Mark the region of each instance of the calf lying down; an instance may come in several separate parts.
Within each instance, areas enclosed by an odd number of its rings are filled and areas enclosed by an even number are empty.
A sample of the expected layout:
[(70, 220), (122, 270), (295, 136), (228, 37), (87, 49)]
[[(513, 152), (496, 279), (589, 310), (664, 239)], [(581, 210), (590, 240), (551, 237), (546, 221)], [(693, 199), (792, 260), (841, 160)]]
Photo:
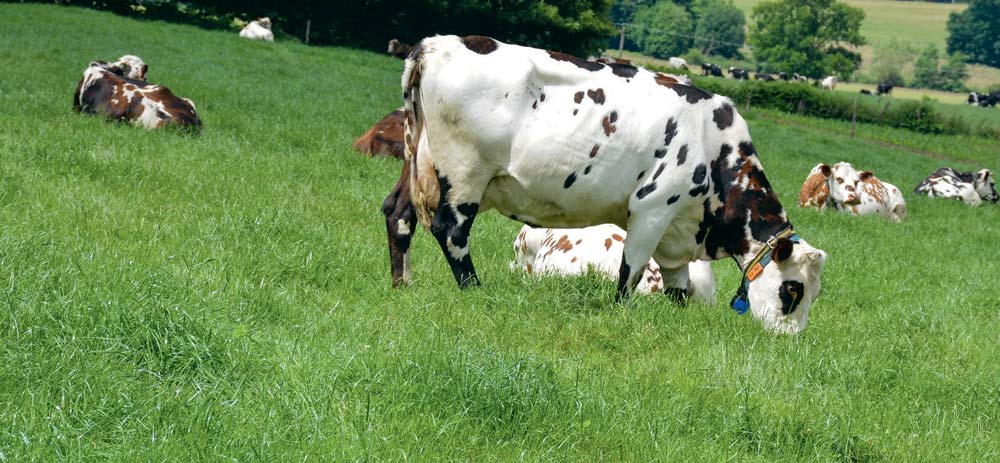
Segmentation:
[[(519, 269), (531, 274), (568, 276), (584, 274), (593, 271), (612, 279), (617, 278), (624, 249), (625, 231), (612, 223), (583, 228), (569, 229), (534, 228), (524, 225), (514, 241), (515, 260), (510, 264), (512, 270)], [(688, 264), (689, 280), (687, 286), (687, 296), (710, 305), (715, 304), (715, 279), (709, 262), (698, 260)], [(659, 265), (651, 258), (637, 286), (637, 291), (644, 293), (657, 293), (665, 290)]]
[(124, 121), (150, 129), (156, 129), (171, 125), (186, 127), (201, 128), (201, 123), (192, 100), (175, 96), (167, 87), (152, 84), (130, 76), (144, 77), (146, 68), (143, 63), (141, 74), (136, 72), (126, 59), (128, 55), (117, 62), (94, 61), (89, 64), (77, 86), (74, 96), (73, 107), (75, 111), (90, 114), (101, 114), (113, 120)]
[(896, 222), (900, 222), (906, 218), (907, 212), (905, 201), (899, 189), (893, 185), (879, 179), (870, 171), (856, 171), (850, 163), (840, 162), (831, 166), (821, 163), (814, 167), (807, 177), (800, 191), (799, 206), (816, 208), (822, 210), (828, 207), (857, 216), (862, 215), (877, 214)]
[(971, 206), (979, 206), (983, 201), (998, 202), (998, 196), (993, 175), (989, 169), (983, 169), (975, 173), (969, 172), (961, 172), (945, 167), (937, 170), (920, 183), (915, 189), (915, 193), (935, 197), (948, 198), (960, 200)]

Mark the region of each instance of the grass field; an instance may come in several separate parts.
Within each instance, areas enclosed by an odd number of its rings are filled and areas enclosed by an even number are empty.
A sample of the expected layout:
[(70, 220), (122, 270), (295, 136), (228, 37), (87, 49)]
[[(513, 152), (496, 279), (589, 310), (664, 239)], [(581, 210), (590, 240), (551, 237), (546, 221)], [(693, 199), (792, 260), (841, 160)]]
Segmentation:
[[(351, 139), (399, 104), (399, 61), (367, 52), (242, 41), (234, 35), (55, 6), (2, 4), (0, 8), (0, 60), (10, 64), (0, 82), (0, 353), (0, 461), (861, 461), (988, 461), (1000, 459), (1000, 347), (997, 342), (1000, 209), (915, 197), (910, 189), (940, 165), (999, 168), (997, 144), (974, 138), (929, 136), (863, 125), (852, 139), (847, 124), (755, 111), (746, 115), (769, 177), (802, 237), (830, 254), (809, 328), (799, 336), (774, 336), (724, 306), (675, 306), (661, 297), (638, 297), (626, 306), (612, 304), (613, 283), (591, 278), (533, 280), (506, 270), (517, 224), (490, 212), (478, 219), (472, 242), (484, 287), (464, 293), (457, 290), (436, 243), (421, 231), (414, 242), (414, 286), (391, 290), (380, 204), (401, 169), (396, 160), (366, 159), (350, 150)], [(72, 89), (89, 60), (116, 58), (129, 51), (150, 63), (149, 78), (196, 102), (206, 128), (201, 136), (146, 131), (75, 114), (69, 109)], [(867, 168), (904, 190), (911, 217), (903, 224), (795, 209), (798, 185), (815, 163), (842, 160)], [(719, 299), (727, 302), (740, 277), (730, 262), (717, 262)]]

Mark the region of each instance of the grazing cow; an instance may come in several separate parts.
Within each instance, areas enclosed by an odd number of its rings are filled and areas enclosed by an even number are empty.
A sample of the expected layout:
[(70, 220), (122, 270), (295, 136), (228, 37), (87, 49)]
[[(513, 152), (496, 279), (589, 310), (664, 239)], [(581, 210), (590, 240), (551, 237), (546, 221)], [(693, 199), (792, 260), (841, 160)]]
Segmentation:
[(721, 77), (723, 76), (721, 68), (715, 64), (706, 63), (702, 64), (703, 76), (712, 76)]
[(836, 76), (828, 76), (821, 81), (821, 87), (825, 90), (835, 90), (838, 80)]
[(629, 297), (650, 257), (657, 261), (669, 292), (686, 291), (689, 261), (732, 258), (746, 271), (732, 306), (740, 314), (749, 309), (768, 329), (795, 334), (807, 326), (809, 310), (820, 290), (820, 273), (827, 255), (796, 235), (761, 166), (745, 122), (729, 99), (683, 84), (670, 77), (634, 67), (595, 63), (559, 53), (501, 43), (485, 36), (440, 36), (424, 39), (407, 59), (402, 79), (406, 116), (406, 152), (410, 178), (399, 182), (384, 203), (395, 281), (408, 281), (408, 245), (416, 214), (435, 236), (460, 287), (480, 284), (470, 255), (469, 238), (476, 214), (493, 208), (520, 222), (550, 227), (570, 228), (609, 223), (628, 228), (618, 282), (618, 299)]
[(400, 59), (404, 59), (411, 53), (413, 49), (412, 45), (401, 42), (396, 39), (391, 39), (388, 43), (387, 53), (395, 57)]
[(935, 171), (918, 185), (914, 191), (918, 194), (923, 194), (934, 197), (950, 198), (960, 200), (969, 205), (978, 206), (984, 201), (996, 203), (1000, 197), (995, 187), (995, 180), (991, 170), (983, 169), (975, 173), (969, 172), (960, 172), (950, 168), (943, 167)]
[(255, 40), (262, 40), (272, 42), (275, 40), (271, 28), (271, 21), (267, 16), (256, 20), (252, 21), (241, 30), (239, 34), (240, 37)]
[(132, 69), (128, 63), (124, 61), (109, 63), (102, 61), (92, 61), (84, 72), (74, 94), (73, 107), (75, 111), (90, 114), (101, 114), (113, 120), (126, 121), (150, 129), (160, 128), (171, 125), (200, 129), (201, 124), (192, 101), (175, 96), (168, 88), (128, 77)]
[(772, 75), (765, 73), (756, 73), (754, 77), (756, 80), (760, 80), (766, 82), (770, 82), (775, 80), (775, 79)]
[(980, 97), (978, 103), (981, 107), (995, 107), (1000, 101), (1000, 91), (995, 91), (988, 94), (980, 94)]
[(974, 105), (979, 105), (980, 101), (984, 101), (988, 98), (989, 94), (986, 93), (970, 92), (967, 100), (967, 104)]
[(385, 155), (404, 160), (404, 108), (400, 108), (391, 112), (353, 142), (353, 149), (369, 156)]
[[(515, 260), (510, 264), (511, 269), (522, 270), (530, 274), (567, 276), (584, 274), (591, 270), (614, 279), (618, 276), (626, 232), (612, 223), (582, 228), (568, 229), (534, 228), (524, 225), (514, 241)], [(708, 304), (716, 304), (714, 275), (708, 262), (699, 260), (688, 264), (689, 281), (687, 289), (688, 296)], [(637, 291), (645, 293), (655, 293), (664, 290), (659, 265), (651, 258), (638, 282)]]
[(889, 82), (882, 82), (877, 85), (876, 94), (878, 96), (891, 94), (893, 89), (893, 85)]
[(859, 92), (860, 94), (865, 95), (873, 95), (873, 94), (870, 90), (866, 89), (861, 89)]
[(893, 185), (880, 180), (870, 171), (857, 172), (849, 163), (841, 162), (831, 166), (821, 163), (814, 167), (807, 177), (800, 191), (799, 207), (812, 207), (822, 210), (828, 207), (857, 216), (862, 215), (877, 214), (899, 223), (906, 218), (907, 212), (905, 201), (899, 189)]
[(732, 78), (739, 80), (745, 80), (749, 79), (749, 72), (743, 68), (730, 67), (728, 70)]
[(785, 72), (779, 72), (778, 77), (780, 80), (784, 81), (788, 81), (789, 79), (789, 77), (787, 73)]
[(797, 73), (793, 73), (792, 78), (793, 82), (800, 82), (804, 83), (808, 81), (808, 80), (807, 76), (801, 75)]
[(688, 68), (687, 62), (683, 58), (675, 57), (669, 57), (668, 61), (671, 67), (679, 69), (683, 69), (687, 70)]

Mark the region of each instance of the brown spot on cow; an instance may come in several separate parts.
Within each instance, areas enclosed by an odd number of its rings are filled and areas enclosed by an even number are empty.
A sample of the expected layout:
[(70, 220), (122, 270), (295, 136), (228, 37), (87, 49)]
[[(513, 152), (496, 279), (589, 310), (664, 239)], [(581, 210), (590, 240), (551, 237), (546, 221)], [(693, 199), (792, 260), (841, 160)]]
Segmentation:
[(665, 86), (671, 88), (679, 83), (675, 78), (662, 73), (658, 73), (654, 75), (654, 80), (657, 84)]
[(597, 154), (600, 146), (595, 144), (591, 151), (589, 155), (590, 158), (595, 158)]
[(595, 103), (600, 105), (603, 104), (606, 100), (604, 92), (602, 88), (599, 88), (595, 90), (587, 90), (587, 96), (592, 99)]
[(610, 250), (611, 247), (613, 243), (611, 238), (607, 238), (604, 243), (606, 248), (606, 250)]
[(595, 72), (604, 68), (604, 64), (589, 61), (570, 55), (564, 53), (552, 51), (548, 51), (549, 56), (554, 60), (567, 62), (587, 71)]
[(799, 207), (819, 206), (826, 203), (829, 195), (829, 187), (827, 181), (827, 177), (822, 174), (822, 171), (807, 177), (800, 190), (799, 201)]
[(532, 274), (533, 269), (531, 264), (526, 264), (526, 273), (528, 274)]
[(581, 103), (584, 97), (585, 93), (583, 91), (579, 91), (574, 94), (574, 102), (578, 104)]
[(462, 41), (466, 48), (479, 54), (485, 55), (494, 52), (498, 47), (497, 42), (492, 38), (481, 36), (473, 35), (462, 38)]
[(612, 239), (616, 240), (617, 241), (622, 242), (624, 241), (624, 237), (623, 236), (616, 233), (617, 234), (612, 234)]
[(576, 245), (580, 245), (582, 243), (582, 239), (577, 240), (574, 244)]
[(606, 116), (602, 119), (602, 125), (605, 135), (608, 137), (618, 129), (613, 124), (615, 119), (617, 119), (617, 115), (614, 111), (610, 115)]
[(577, 257), (573, 257), (570, 262), (571, 263), (575, 263), (578, 259)]
[(550, 251), (557, 250), (562, 252), (567, 253), (573, 249), (573, 244), (569, 239), (568, 235), (562, 235), (555, 244)]

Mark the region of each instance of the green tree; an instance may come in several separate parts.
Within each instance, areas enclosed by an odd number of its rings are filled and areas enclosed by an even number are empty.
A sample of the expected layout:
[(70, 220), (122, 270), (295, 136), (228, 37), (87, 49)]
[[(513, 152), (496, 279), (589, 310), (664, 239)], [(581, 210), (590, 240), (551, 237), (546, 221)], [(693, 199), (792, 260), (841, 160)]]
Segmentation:
[(913, 60), (915, 52), (912, 46), (907, 42), (902, 42), (894, 38), (889, 40), (874, 48), (874, 56), (872, 62), (872, 77), (878, 82), (888, 82), (895, 86), (904, 86), (905, 82), (901, 74), (901, 70), (905, 65)]
[(846, 80), (859, 67), (861, 59), (859, 54), (844, 47), (864, 45), (865, 40), (860, 34), (860, 25), (865, 16), (864, 11), (833, 0), (778, 0), (759, 4), (752, 10), (749, 42), (753, 47), (754, 57), (763, 70), (775, 72), (796, 72), (816, 78), (831, 74), (835, 74)]
[(948, 62), (940, 69), (939, 89), (954, 92), (964, 91), (965, 87), (964, 83), (968, 76), (967, 65), (966, 63), (967, 57), (963, 54), (959, 52), (951, 54), (948, 58)]
[(693, 5), (693, 10), (697, 19), (694, 34), (697, 38), (695, 44), (703, 54), (715, 54), (730, 58), (739, 57), (739, 51), (746, 39), (745, 29), (746, 21), (743, 12), (732, 4), (732, 0), (699, 0)]
[(939, 85), (940, 74), (938, 62), (939, 60), (939, 53), (937, 47), (932, 43), (926, 47), (918, 58), (914, 65), (914, 79), (913, 84), (918, 87), (927, 88), (937, 88)]
[(679, 55), (689, 50), (692, 46), (693, 21), (690, 14), (683, 8), (667, 0), (661, 0), (651, 6), (642, 9), (636, 13), (630, 30), (631, 34), (642, 53), (659, 58), (666, 58)]
[(966, 55), (969, 61), (993, 66), (1000, 67), (1000, 0), (972, 0), (968, 8), (960, 13), (950, 13), (947, 25), (949, 33), (947, 40), (947, 53), (953, 53), (960, 52)]

